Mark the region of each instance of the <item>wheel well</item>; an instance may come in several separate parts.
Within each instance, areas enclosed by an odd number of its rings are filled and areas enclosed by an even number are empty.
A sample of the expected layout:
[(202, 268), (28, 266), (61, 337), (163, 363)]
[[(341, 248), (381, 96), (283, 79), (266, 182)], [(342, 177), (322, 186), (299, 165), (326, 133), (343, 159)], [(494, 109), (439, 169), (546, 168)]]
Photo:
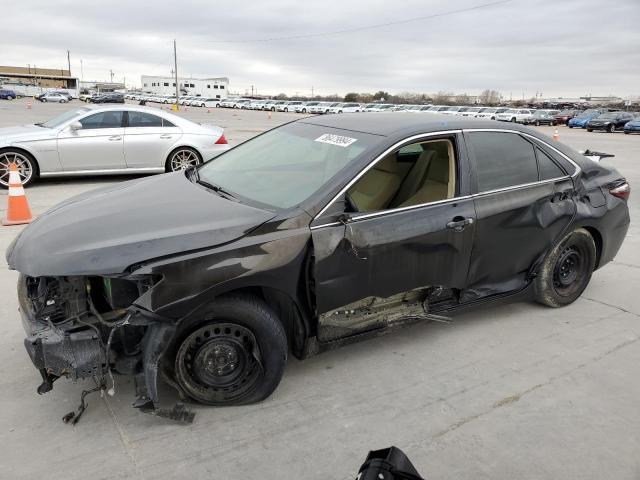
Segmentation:
[(170, 152), (167, 157), (165, 163), (165, 171), (169, 173), (169, 164), (171, 157), (177, 150), (184, 149), (188, 149), (194, 151), (198, 156), (201, 163), (203, 162), (203, 158), (201, 154), (196, 148), (190, 146), (182, 145), (184, 146), (179, 146), (170, 151)]
[(593, 237), (596, 248), (596, 255), (595, 268), (596, 270), (599, 266), (603, 245), (603, 241), (602, 236), (599, 231), (595, 228), (590, 226), (585, 226), (581, 227), (588, 231), (591, 236)]
[(29, 157), (34, 163), (34, 167), (35, 169), (34, 174), (35, 176), (39, 176), (39, 165), (37, 160), (33, 154), (26, 150), (22, 148), (18, 147), (15, 147), (11, 146), (13, 147), (8, 147), (0, 148), (0, 153), (2, 153), (8, 151), (16, 151)]
[(307, 335), (307, 328), (297, 303), (287, 294), (279, 290), (269, 287), (244, 287), (226, 292), (220, 296), (235, 294), (241, 294), (250, 295), (261, 299), (275, 311), (278, 318), (283, 325), (287, 338), (289, 349), (296, 357), (302, 358)]

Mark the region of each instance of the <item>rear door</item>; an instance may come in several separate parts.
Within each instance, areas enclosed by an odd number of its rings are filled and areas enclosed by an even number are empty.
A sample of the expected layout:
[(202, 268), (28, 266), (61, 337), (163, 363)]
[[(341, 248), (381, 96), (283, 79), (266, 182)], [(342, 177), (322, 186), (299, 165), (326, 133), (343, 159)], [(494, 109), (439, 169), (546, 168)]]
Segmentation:
[(130, 110), (126, 112), (126, 120), (124, 132), (124, 154), (127, 168), (147, 168), (164, 166), (170, 149), (179, 139), (182, 135), (182, 130), (163, 117), (146, 112)]
[(69, 128), (62, 130), (58, 135), (58, 155), (64, 171), (105, 170), (125, 168), (124, 153), (123, 148), (124, 144), (123, 111), (117, 110), (107, 110), (90, 114), (79, 120), (82, 125), (82, 129), (73, 131)]
[(469, 286), (462, 300), (470, 300), (488, 295), (517, 290), (525, 286), (531, 268), (562, 236), (573, 218), (576, 208), (573, 195), (573, 181), (570, 175), (575, 172), (575, 167), (544, 142), (516, 132), (500, 131), (465, 130), (464, 134), (470, 156), (475, 186), (475, 207), (477, 219), (476, 230), (468, 282)]

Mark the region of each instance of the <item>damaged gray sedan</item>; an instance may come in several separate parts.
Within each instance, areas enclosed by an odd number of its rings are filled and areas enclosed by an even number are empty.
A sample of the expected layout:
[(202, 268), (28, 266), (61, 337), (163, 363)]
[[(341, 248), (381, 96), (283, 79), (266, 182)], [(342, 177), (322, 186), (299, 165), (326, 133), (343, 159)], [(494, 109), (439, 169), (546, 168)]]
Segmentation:
[(75, 197), (49, 210), (25, 229), (7, 250), (9, 267), (20, 272), (18, 288), (20, 310), (27, 335), (25, 348), (43, 378), (37, 393), (48, 392), (57, 378), (94, 378), (98, 389), (108, 388), (110, 373), (135, 376), (137, 395), (134, 405), (147, 412), (182, 418), (183, 411), (160, 409), (157, 384), (162, 379), (177, 389), (182, 397), (213, 405), (247, 404), (267, 398), (279, 384), (289, 352), (299, 359), (412, 322), (441, 318), (486, 303), (533, 299), (554, 308), (576, 301), (587, 285), (593, 271), (615, 258), (629, 226), (629, 184), (616, 170), (593, 161), (535, 131), (514, 124), (497, 129), (494, 122), (427, 115), (362, 113), (307, 118), (278, 127), (234, 148), (199, 168), (121, 183)]

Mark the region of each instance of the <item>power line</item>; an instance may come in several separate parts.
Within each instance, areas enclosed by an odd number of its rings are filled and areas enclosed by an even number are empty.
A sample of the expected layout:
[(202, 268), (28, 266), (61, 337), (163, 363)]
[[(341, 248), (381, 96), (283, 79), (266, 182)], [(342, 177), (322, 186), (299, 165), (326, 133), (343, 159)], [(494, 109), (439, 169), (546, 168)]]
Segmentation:
[(379, 28), (392, 26), (443, 17), (491, 7), (512, 2), (513, 0), (499, 0), (474, 6), (446, 12), (417, 17), (396, 21), (345, 29), (323, 32), (286, 36), (257, 39), (216, 40), (208, 41), (205, 43), (231, 44), (232, 43), (255, 43), (312, 38), (352, 33)]

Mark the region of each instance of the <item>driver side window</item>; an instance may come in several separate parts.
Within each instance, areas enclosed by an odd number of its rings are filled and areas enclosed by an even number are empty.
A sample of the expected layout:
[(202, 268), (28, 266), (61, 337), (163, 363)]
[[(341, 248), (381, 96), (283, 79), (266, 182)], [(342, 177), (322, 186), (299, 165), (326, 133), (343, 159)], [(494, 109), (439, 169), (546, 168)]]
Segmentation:
[(114, 128), (118, 128), (122, 127), (123, 111), (114, 111), (108, 110), (106, 111), (90, 115), (79, 120), (82, 125), (83, 130), (93, 129)]
[(370, 212), (419, 205), (454, 198), (456, 193), (456, 166), (453, 142), (449, 139), (439, 139), (409, 144), (389, 154), (380, 160), (349, 188), (348, 193), (352, 210), (359, 212)]

